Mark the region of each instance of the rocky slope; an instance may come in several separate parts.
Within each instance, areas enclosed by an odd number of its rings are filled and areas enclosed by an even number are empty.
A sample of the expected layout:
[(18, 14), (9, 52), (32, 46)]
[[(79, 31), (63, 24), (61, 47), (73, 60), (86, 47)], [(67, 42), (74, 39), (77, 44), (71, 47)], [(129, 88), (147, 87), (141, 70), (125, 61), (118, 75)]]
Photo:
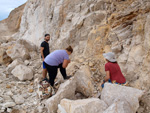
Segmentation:
[[(105, 63), (103, 58), (102, 53), (111, 51), (115, 52), (119, 64), (126, 78), (129, 83), (129, 86), (143, 90), (147, 91), (146, 92), (140, 101), (140, 108), (138, 109), (138, 113), (149, 113), (150, 109), (149, 102), (150, 98), (149, 94), (150, 90), (150, 81), (149, 83), (150, 75), (149, 71), (150, 63), (150, 32), (149, 28), (150, 20), (150, 0), (80, 0), (73, 1), (71, 0), (43, 0), (45, 1), (37, 0), (28, 0), (26, 4), (22, 6), (14, 12), (21, 12), (19, 13), (14, 13), (19, 17), (13, 16), (9, 16), (9, 18), (2, 22), (0, 22), (0, 30), (0, 34), (2, 34), (9, 29), (13, 29), (13, 32), (8, 35), (14, 34), (14, 30), (19, 29), (19, 30), (15, 35), (10, 36), (16, 39), (24, 39), (31, 42), (30, 43), (22, 40), (14, 41), (10, 38), (6, 40), (1, 42), (0, 64), (7, 64), (6, 66), (17, 59), (21, 59), (21, 61), (29, 60), (30, 64), (33, 69), (33, 74), (34, 80), (41, 77), (34, 77), (37, 73), (40, 76), (39, 68), (36, 68), (40, 65), (32, 63), (35, 59), (40, 62), (40, 58), (38, 48), (42, 40), (45, 33), (51, 33), (50, 47), (51, 51), (58, 49), (64, 49), (69, 45), (73, 46), (74, 50), (71, 59), (73, 63), (68, 71), (69, 71), (69, 74), (76, 76), (81, 75), (82, 80), (88, 81), (88, 84), (91, 90), (89, 92), (86, 81), (81, 89), (80, 84), (81, 83), (77, 83), (77, 87), (76, 91), (82, 93), (86, 97), (95, 97), (99, 90), (100, 86), (100, 82), (105, 75), (104, 66)], [(6, 72), (1, 71), (11, 76), (14, 73), (7, 69)], [(20, 63), (14, 63), (13, 65), (23, 64), (18, 61), (16, 61)], [(7, 32), (2, 36), (5, 36), (4, 39), (6, 39)], [(62, 102), (61, 106), (66, 107), (63, 102)], [(10, 20), (13, 20), (11, 24), (9, 25)], [(1, 66), (2, 71), (5, 67)], [(66, 102), (70, 103), (70, 101), (63, 100)], [(11, 40), (13, 42), (6, 43)], [(21, 72), (25, 75), (27, 73)], [(75, 79), (80, 80), (78, 77)], [(83, 73), (89, 71), (89, 73)], [(113, 106), (117, 106), (117, 102), (116, 104)], [(8, 31), (12, 32), (12, 30)], [(5, 93), (1, 94), (4, 95)]]
[(150, 58), (149, 51), (150, 47), (149, 28), (150, 1), (146, 0), (93, 0), (73, 1), (69, 0), (53, 1), (49, 0), (45, 1), (35, 0), (29, 0), (25, 7), (24, 13), (22, 17), (21, 26), (17, 36), (24, 39), (28, 40), (34, 43), (39, 46), (41, 42), (42, 38), (45, 33), (50, 33), (51, 35), (50, 47), (52, 51), (56, 49), (63, 49), (69, 45), (73, 46), (75, 51), (72, 56), (72, 60), (79, 61), (84, 64), (89, 64), (93, 71), (94, 69), (93, 75), (97, 77), (104, 76), (103, 66), (104, 62), (103, 60), (102, 53), (112, 51), (116, 53), (118, 61), (121, 66), (121, 68), (129, 82), (131, 81), (131, 85), (138, 88), (143, 89), (149, 89), (150, 83), (148, 80), (150, 76), (149, 73), (149, 62)]

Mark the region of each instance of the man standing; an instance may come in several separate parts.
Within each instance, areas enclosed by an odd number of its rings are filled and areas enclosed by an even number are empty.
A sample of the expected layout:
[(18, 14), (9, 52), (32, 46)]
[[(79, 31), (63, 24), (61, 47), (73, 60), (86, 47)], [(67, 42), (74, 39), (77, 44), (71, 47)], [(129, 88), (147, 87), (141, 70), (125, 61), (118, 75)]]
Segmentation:
[[(45, 58), (50, 52), (49, 50), (49, 46), (48, 42), (50, 39), (50, 35), (49, 34), (45, 34), (45, 36), (44, 40), (41, 44), (41, 48), (40, 52), (41, 50), (41, 56), (43, 62)], [(43, 63), (43, 71), (42, 76), (43, 74), (43, 80), (47, 80), (46, 76), (47, 74), (47, 70), (45, 64), (44, 66), (44, 61)]]

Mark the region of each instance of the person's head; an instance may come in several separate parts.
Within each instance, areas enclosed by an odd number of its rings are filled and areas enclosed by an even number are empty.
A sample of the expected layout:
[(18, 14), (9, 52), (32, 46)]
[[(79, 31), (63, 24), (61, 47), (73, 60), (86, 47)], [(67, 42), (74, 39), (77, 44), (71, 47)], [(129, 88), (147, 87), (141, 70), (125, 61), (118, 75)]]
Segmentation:
[(45, 41), (47, 41), (47, 43), (50, 39), (50, 34), (45, 34)]
[(115, 54), (112, 52), (107, 52), (109, 53), (104, 53), (103, 55), (107, 62), (109, 62), (116, 63), (117, 61), (115, 57)]
[(66, 50), (69, 55), (73, 52), (73, 48), (70, 46), (66, 48)]

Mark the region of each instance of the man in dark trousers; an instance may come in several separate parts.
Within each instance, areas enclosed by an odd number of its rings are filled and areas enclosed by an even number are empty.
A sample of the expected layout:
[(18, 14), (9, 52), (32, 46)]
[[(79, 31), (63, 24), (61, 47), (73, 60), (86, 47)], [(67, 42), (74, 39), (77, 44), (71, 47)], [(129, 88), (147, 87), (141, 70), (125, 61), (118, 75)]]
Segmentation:
[[(45, 36), (44, 40), (41, 44), (41, 57), (43, 62), (45, 58), (50, 52), (49, 49), (49, 45), (48, 41), (50, 40), (50, 35), (49, 34), (45, 34)], [(43, 80), (47, 80), (46, 76), (47, 74), (47, 70), (45, 64), (44, 66), (44, 61), (43, 63), (43, 71), (42, 76), (43, 74)]]

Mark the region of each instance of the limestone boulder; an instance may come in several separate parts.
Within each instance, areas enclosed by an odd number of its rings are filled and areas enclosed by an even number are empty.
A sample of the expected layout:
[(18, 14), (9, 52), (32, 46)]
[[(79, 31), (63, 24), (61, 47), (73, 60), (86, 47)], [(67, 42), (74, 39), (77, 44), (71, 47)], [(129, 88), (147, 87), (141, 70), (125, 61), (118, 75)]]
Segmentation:
[(107, 110), (106, 110), (102, 113), (135, 113), (132, 109), (129, 103), (125, 101), (117, 100), (119, 101), (117, 101), (108, 107)]
[(11, 64), (10, 63), (6, 69), (10, 74), (11, 72), (17, 65), (22, 64), (24, 63), (20, 60), (22, 59), (15, 59)]
[(33, 77), (33, 70), (30, 68), (24, 65), (20, 64), (21, 65), (16, 66), (12, 71), (11, 73), (20, 80), (31, 80)]
[[(60, 104), (62, 108), (65, 108), (63, 109), (67, 112), (65, 113), (103, 113), (104, 109), (105, 111), (107, 107), (108, 107), (106, 103), (103, 101), (97, 98), (88, 98), (90, 99), (77, 100), (73, 100), (65, 99), (61, 100), (61, 103)], [(58, 113), (62, 113), (61, 111), (63, 110), (59, 109), (58, 108)]]
[(133, 88), (119, 85), (115, 84), (106, 83), (105, 82), (104, 87), (101, 94), (101, 99), (106, 102), (106, 104), (110, 106), (112, 104), (117, 100), (115, 99), (120, 99), (124, 101), (125, 101), (130, 104), (130, 108), (131, 106), (134, 113), (135, 113), (139, 106), (139, 101), (138, 99), (143, 95), (143, 91), (142, 91), (138, 89)]
[(48, 99), (45, 103), (49, 113), (53, 113), (57, 112), (58, 106), (58, 105), (62, 99), (66, 98), (69, 99), (74, 99), (75, 97), (76, 83), (75, 78), (73, 77), (69, 80), (68, 80), (61, 84), (56, 94)]
[(93, 85), (91, 77), (92, 77), (90, 70), (88, 66), (82, 66), (84, 67), (80, 67), (82, 68), (78, 70), (75, 74), (76, 81), (77, 83), (77, 87), (76, 91), (79, 92), (88, 97), (88, 96), (92, 96), (92, 95), (94, 91), (94, 85)]
[(8, 48), (6, 52), (8, 56), (14, 60), (18, 58), (21, 58), (23, 60), (29, 59), (30, 57), (29, 52), (27, 48), (25, 48), (25, 46), (18, 43), (17, 43), (13, 45)]

